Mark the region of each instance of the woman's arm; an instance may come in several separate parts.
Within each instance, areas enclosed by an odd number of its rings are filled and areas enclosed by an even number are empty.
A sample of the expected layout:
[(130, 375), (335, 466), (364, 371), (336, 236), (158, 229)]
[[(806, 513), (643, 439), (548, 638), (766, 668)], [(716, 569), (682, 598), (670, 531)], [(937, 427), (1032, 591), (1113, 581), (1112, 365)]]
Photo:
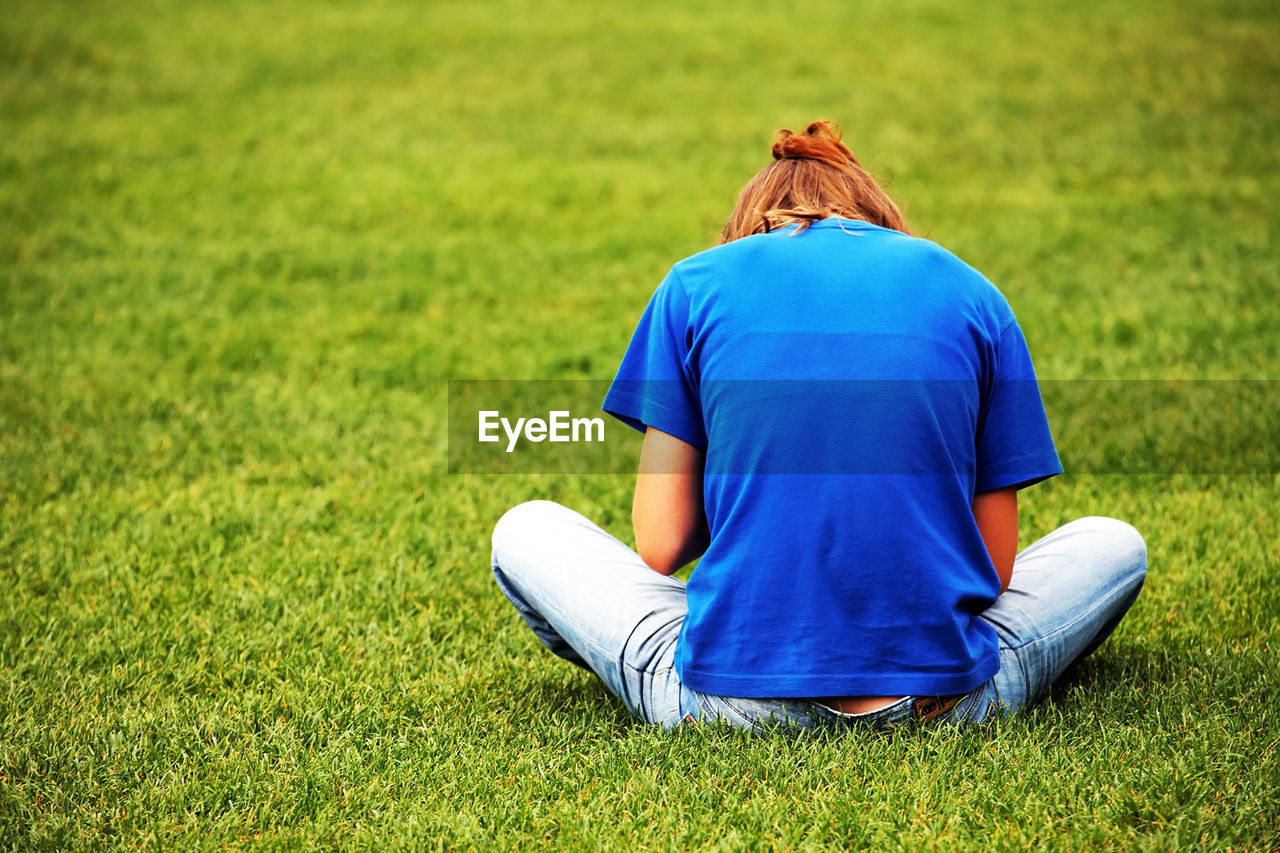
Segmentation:
[(710, 541), (705, 516), (702, 487), (704, 455), (702, 451), (671, 435), (649, 428), (644, 437), (633, 507), (633, 523), (638, 553), (650, 567), (664, 575), (670, 575), (703, 553)]
[(972, 502), (972, 510), (984, 543), (1000, 578), (1000, 593), (1004, 592), (1009, 586), (1018, 544), (1018, 523), (1017, 490), (1013, 487), (977, 494)]

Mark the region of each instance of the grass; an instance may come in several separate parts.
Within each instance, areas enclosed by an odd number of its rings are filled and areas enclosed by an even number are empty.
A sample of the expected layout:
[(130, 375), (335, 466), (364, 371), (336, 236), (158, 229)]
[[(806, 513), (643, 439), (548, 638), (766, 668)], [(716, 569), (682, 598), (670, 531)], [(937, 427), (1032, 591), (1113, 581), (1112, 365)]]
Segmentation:
[[(640, 727), (588, 677), (543, 655), (493, 587), (487, 570), (488, 529), (506, 507), (533, 496), (560, 499), (627, 537), (630, 487), (627, 476), (449, 474), (445, 457), (448, 379), (607, 379), (650, 291), (672, 261), (708, 245), (775, 129), (828, 115), (907, 209), (912, 224), (986, 272), (1012, 301), (1046, 380), (1275, 380), (1280, 323), (1277, 256), (1279, 12), (1267, 1), (1041, 2), (969, 9), (938, 1), (805, 4), (699, 2), (669, 9), (557, 0), (436, 3), (11, 2), (0, 20), (0, 846), (6, 849), (540, 847), (1270, 849), (1280, 837), (1276, 646), (1280, 479), (1272, 463), (1227, 476), (1210, 466), (1066, 476), (1026, 494), (1024, 541), (1076, 516), (1103, 512), (1130, 520), (1148, 536), (1152, 571), (1142, 600), (1112, 641), (1029, 715), (966, 731), (754, 739), (716, 728), (665, 734)], [(1222, 438), (1224, 459), (1247, 459), (1259, 436), (1243, 428)]]

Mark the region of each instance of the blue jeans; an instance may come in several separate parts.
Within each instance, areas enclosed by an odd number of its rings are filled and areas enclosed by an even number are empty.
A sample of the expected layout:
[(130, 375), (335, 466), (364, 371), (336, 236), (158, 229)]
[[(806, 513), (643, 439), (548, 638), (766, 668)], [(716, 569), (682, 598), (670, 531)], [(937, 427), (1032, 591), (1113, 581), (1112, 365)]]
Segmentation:
[(811, 700), (742, 698), (703, 694), (682, 684), (674, 666), (674, 650), (687, 607), (684, 582), (652, 571), (635, 552), (582, 515), (550, 501), (534, 501), (517, 506), (505, 514), (494, 529), (492, 565), (498, 585), (542, 643), (553, 653), (592, 671), (640, 720), (666, 727), (711, 720), (760, 731), (776, 726), (807, 728), (848, 725), (889, 726), (921, 717), (956, 724), (980, 721), (992, 715), (1014, 713), (1041, 697), (1070, 664), (1091, 652), (1107, 638), (1136, 599), (1146, 576), (1146, 546), (1135, 528), (1114, 519), (1091, 517), (1069, 523), (1029, 546), (1016, 559), (1010, 588), (981, 616), (998, 635), (1000, 668), (996, 675), (940, 712), (933, 697), (909, 697), (866, 714), (843, 714)]

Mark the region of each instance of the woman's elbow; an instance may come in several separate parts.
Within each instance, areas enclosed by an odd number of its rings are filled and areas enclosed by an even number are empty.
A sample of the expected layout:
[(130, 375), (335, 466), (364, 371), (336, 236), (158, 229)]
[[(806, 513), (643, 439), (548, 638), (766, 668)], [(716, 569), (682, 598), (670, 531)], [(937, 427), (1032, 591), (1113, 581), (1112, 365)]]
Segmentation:
[(668, 539), (662, 538), (653, 539), (645, 537), (637, 532), (637, 552), (643, 561), (653, 570), (664, 575), (671, 575), (682, 567), (688, 560), (682, 560), (682, 554), (681, 549), (673, 546)]

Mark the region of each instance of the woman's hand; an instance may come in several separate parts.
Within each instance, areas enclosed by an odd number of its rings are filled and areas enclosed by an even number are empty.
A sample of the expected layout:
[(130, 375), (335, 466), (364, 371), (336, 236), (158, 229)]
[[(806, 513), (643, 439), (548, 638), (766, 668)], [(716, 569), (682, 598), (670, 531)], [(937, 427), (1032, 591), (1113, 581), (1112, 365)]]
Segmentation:
[(648, 566), (665, 575), (670, 575), (703, 553), (710, 542), (703, 501), (703, 470), (705, 457), (702, 451), (669, 434), (649, 427), (644, 437), (633, 507), (633, 523), (638, 553)]

